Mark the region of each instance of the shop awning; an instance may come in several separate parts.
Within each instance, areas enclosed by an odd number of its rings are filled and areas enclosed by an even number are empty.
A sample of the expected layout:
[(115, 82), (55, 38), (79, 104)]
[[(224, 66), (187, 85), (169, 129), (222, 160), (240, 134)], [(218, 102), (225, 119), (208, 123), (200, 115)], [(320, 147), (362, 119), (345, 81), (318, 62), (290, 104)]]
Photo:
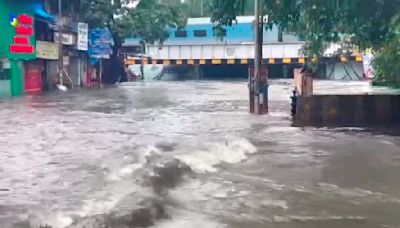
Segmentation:
[(42, 3), (37, 3), (39, 2), (35, 3), (34, 2), (33, 7), (34, 13), (37, 18), (48, 22), (56, 24), (57, 20), (55, 17), (44, 10), (44, 7)]

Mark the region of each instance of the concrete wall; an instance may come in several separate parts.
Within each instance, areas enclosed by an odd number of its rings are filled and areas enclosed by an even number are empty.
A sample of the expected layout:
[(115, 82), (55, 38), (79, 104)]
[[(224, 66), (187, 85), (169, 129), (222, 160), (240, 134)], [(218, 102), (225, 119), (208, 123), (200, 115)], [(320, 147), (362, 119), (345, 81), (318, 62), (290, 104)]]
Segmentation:
[(326, 65), (326, 79), (335, 80), (359, 80), (363, 79), (363, 74), (364, 70), (363, 63), (361, 62), (356, 62), (352, 61), (347, 63), (338, 62)]
[(400, 124), (400, 95), (315, 95), (311, 96), (298, 96), (296, 114), (294, 120), (294, 126), (348, 126), (352, 127), (357, 126), (383, 126), (387, 125)]
[[(155, 64), (153, 65), (144, 65), (144, 80), (147, 81), (152, 81), (157, 79), (153, 79), (163, 70), (164, 66), (163, 65)], [(180, 75), (178, 73), (174, 72), (165, 72), (160, 80), (166, 81), (171, 80), (178, 80), (180, 79)], [(141, 75), (141, 65), (135, 64), (136, 65), (131, 65), (129, 66), (129, 70), (137, 75)]]
[[(175, 45), (171, 46), (165, 45), (161, 47), (157, 45), (149, 45), (147, 48), (147, 54), (153, 59), (254, 59), (254, 44), (217, 44), (215, 45)], [(263, 58), (294, 58), (301, 57), (300, 53), (303, 43), (277, 43), (273, 44), (263, 44)]]

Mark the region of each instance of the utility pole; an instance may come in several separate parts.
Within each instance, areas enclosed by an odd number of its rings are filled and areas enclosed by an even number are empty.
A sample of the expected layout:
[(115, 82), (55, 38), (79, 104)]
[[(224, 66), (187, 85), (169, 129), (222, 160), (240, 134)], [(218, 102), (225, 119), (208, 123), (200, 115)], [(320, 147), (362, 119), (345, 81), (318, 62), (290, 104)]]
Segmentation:
[(62, 12), (62, 0), (58, 0), (58, 16), (59, 14), (58, 23), (58, 32), (59, 36), (58, 36), (59, 54), (59, 83), (62, 87), (63, 85), (63, 53), (62, 34)]
[(266, 81), (267, 79), (263, 77), (262, 66), (263, 55), (262, 51), (263, 45), (263, 0), (255, 0), (255, 41), (254, 45), (255, 49), (254, 64), (254, 77), (253, 81), (254, 85), (253, 97), (250, 105), (253, 105), (255, 114), (264, 114), (268, 112), (268, 95), (267, 97), (268, 90), (267, 86), (268, 86)]
[(259, 108), (260, 99), (259, 94), (260, 88), (261, 66), (261, 58), (262, 54), (260, 48), (259, 49), (260, 37), (259, 33), (260, 19), (260, 6), (261, 0), (255, 0), (255, 27), (254, 25), (255, 33), (255, 39), (254, 46), (255, 50), (254, 55), (255, 53), (254, 60), (254, 76), (253, 80), (254, 86), (254, 94), (253, 98), (254, 106), (254, 110), (255, 114), (259, 114), (260, 111)]

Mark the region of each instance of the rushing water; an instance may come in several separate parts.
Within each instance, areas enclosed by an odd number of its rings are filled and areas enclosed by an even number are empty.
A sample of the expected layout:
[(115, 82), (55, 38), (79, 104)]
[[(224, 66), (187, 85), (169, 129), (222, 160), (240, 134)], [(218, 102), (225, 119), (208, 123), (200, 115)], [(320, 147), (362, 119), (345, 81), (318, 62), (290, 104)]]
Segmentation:
[[(79, 91), (68, 94), (56, 94), (39, 97), (28, 97), (2, 102), (0, 106), (0, 228), (28, 228), (46, 224), (56, 228), (120, 228), (143, 227), (166, 228), (245, 228), (339, 228), (400, 228), (400, 137), (363, 129), (291, 128), (290, 101), (291, 84), (287, 81), (274, 81), (270, 89), (270, 115), (254, 116), (247, 113), (248, 96), (246, 82), (210, 81), (193, 82), (155, 82), (126, 84), (101, 90)], [(366, 83), (343, 83), (323, 82), (315, 87), (321, 92), (333, 91), (361, 93), (374, 92)]]

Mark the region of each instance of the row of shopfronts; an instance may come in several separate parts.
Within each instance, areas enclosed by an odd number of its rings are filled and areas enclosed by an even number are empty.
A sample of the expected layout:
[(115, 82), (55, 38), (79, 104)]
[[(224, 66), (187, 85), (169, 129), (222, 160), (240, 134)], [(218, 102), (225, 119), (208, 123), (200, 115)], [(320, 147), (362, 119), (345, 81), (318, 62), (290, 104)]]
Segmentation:
[(96, 80), (87, 56), (88, 48), (88, 28), (87, 24), (81, 23), (65, 16), (58, 17), (46, 11), (45, 0), (4, 0), (0, 2), (0, 28), (2, 31), (0, 37), (0, 97), (17, 96), (24, 94), (33, 94), (54, 89), (59, 82), (59, 53), (60, 49), (58, 44), (59, 38), (58, 25), (58, 20), (63, 20), (63, 27), (61, 36), (62, 44), (63, 68), (65, 73), (63, 78), (66, 85), (71, 87), (78, 86), (92, 86)]

